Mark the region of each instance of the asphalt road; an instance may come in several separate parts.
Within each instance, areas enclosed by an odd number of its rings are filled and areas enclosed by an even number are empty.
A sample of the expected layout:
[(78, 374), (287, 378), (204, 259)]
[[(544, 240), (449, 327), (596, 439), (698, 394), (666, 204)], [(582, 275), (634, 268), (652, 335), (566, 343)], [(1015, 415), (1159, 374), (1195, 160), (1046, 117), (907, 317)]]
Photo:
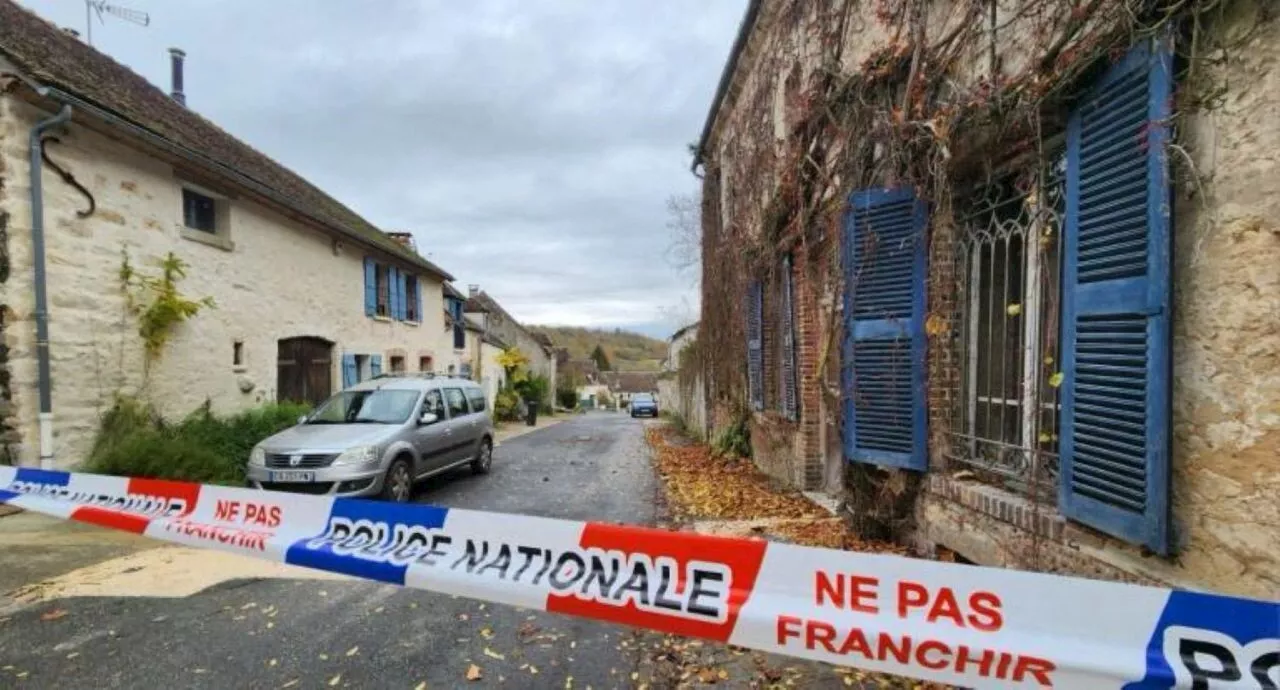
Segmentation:
[[(622, 627), (370, 583), (345, 581), (241, 580), (223, 584), (186, 598), (73, 598), (32, 606), (0, 619), (0, 687), (203, 688), (425, 687), (606, 688), (635, 686), (631, 676), (640, 663), (634, 647), (638, 634)], [(427, 482), (419, 488), (418, 501), (446, 506), (566, 518), (647, 524), (655, 521), (657, 490), (639, 422), (622, 415), (594, 413), (513, 439), (497, 448), (492, 474), (476, 478), (462, 471)], [(474, 663), (482, 678), (469, 684), (465, 675)]]

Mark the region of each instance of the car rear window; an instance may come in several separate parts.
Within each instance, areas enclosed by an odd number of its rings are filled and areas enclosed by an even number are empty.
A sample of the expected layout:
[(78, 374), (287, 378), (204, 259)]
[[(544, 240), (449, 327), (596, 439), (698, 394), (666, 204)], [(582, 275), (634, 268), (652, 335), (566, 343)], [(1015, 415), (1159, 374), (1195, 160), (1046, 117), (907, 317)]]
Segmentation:
[(455, 388), (445, 389), (445, 395), (451, 418), (454, 418), (468, 414), (466, 399), (461, 389)]

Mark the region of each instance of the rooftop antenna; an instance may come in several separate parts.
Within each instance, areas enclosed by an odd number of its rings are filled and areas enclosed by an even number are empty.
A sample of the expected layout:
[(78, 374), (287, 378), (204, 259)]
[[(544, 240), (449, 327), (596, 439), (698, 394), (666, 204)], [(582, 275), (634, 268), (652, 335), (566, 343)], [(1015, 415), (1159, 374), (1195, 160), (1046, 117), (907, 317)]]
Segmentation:
[(149, 25), (150, 18), (148, 13), (141, 11), (109, 4), (104, 0), (85, 0), (86, 9), (87, 43), (92, 47), (92, 17), (95, 12), (100, 23), (105, 23), (103, 15), (105, 13), (137, 25), (145, 27)]

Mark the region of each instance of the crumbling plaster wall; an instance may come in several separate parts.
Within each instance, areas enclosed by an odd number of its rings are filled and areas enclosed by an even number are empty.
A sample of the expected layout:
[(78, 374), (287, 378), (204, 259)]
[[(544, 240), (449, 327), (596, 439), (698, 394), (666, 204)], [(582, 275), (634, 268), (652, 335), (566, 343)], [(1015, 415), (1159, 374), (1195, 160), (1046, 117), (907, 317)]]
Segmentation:
[[(1274, 597), (1280, 590), (1280, 118), (1280, 18), (1273, 7), (1266, 17), (1263, 2), (1234, 2), (1226, 19), (1212, 29), (1229, 43), (1243, 42), (1196, 65), (1195, 87), (1225, 87), (1220, 104), (1181, 123), (1181, 148), (1170, 155), (1180, 160), (1185, 149), (1200, 175), (1203, 188), (1183, 172), (1176, 182), (1174, 273), (1173, 499), (1179, 570), (1204, 585), (1218, 590)], [(1170, 162), (1185, 169), (1186, 159)]]

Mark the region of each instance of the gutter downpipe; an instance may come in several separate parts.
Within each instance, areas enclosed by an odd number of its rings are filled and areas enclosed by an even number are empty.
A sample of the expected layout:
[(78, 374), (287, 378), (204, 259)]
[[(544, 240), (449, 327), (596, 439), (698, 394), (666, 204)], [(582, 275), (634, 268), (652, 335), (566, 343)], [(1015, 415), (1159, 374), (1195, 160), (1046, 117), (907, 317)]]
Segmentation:
[(51, 393), (50, 345), (49, 339), (43, 211), (41, 141), (44, 132), (69, 122), (72, 115), (72, 106), (64, 104), (56, 115), (36, 123), (30, 131), (30, 184), (34, 278), (39, 410), (38, 416), (39, 444), (39, 461), (41, 469), (52, 469), (54, 456), (53, 438), (53, 419)]

